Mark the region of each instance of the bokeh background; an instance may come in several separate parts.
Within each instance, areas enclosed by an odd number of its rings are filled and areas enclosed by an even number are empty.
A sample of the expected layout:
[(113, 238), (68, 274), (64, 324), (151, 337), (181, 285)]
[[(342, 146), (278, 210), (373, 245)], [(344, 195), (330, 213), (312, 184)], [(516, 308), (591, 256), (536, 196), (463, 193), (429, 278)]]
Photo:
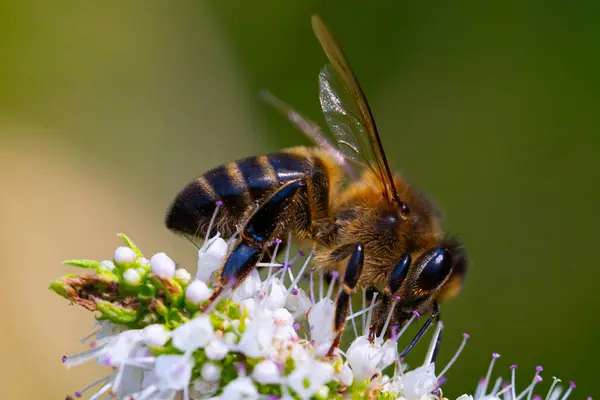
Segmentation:
[[(528, 382), (535, 365), (544, 365), (546, 389), (553, 375), (578, 383), (577, 398), (597, 394), (598, 318), (598, 246), (600, 87), (600, 2), (562, 2), (511, 1), (499, 2), (458, 1), (448, 2), (375, 1), (352, 4), (341, 0), (252, 1), (90, 2), (69, 0), (57, 3), (30, 0), (0, 3), (0, 258), (2, 278), (0, 340), (0, 387), (5, 398), (59, 399), (103, 373), (91, 364), (66, 372), (59, 357), (82, 349), (76, 340), (92, 330), (92, 316), (45, 290), (49, 281), (69, 270), (59, 262), (73, 257), (108, 258), (118, 243), (115, 232), (127, 232), (146, 252), (166, 251), (182, 263), (193, 263), (195, 251), (189, 243), (168, 233), (162, 224), (164, 211), (177, 190), (198, 173), (229, 160), (308, 142), (257, 97), (260, 89), (269, 89), (321, 124), (316, 77), (325, 59), (310, 29), (310, 14), (319, 13), (341, 41), (370, 100), (392, 165), (418, 183), (445, 211), (447, 228), (462, 235), (474, 262), (463, 294), (442, 307), (446, 328), (440, 363), (446, 363), (466, 330), (473, 338), (449, 376), (444, 393), (452, 397), (474, 389), (494, 351), (502, 354), (497, 371), (507, 376), (509, 364), (518, 364), (522, 383)], [(418, 363), (424, 349), (418, 349), (411, 360)]]

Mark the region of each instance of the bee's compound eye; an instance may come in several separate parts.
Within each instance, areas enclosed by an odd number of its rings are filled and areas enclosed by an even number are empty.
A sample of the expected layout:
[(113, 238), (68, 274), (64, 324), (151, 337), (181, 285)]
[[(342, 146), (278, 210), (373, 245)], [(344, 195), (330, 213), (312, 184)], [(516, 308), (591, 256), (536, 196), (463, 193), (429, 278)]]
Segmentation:
[(452, 269), (452, 258), (450, 253), (446, 248), (436, 247), (426, 252), (420, 257), (419, 264), (423, 265), (418, 280), (419, 287), (425, 290), (430, 290), (434, 289), (441, 284)]

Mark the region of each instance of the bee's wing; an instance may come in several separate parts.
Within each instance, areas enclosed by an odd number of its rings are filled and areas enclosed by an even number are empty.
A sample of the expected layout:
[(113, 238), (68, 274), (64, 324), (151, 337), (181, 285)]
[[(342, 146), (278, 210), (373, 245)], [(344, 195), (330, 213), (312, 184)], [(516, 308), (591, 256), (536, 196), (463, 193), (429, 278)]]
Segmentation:
[(261, 96), (264, 100), (285, 115), (292, 124), (318, 146), (329, 152), (344, 169), (349, 178), (357, 181), (359, 177), (354, 169), (348, 162), (348, 157), (345, 153), (341, 151), (324, 136), (321, 128), (314, 122), (306, 118), (287, 104), (268, 91), (262, 91)]
[(378, 178), (385, 194), (390, 201), (399, 201), (393, 179), (371, 111), (365, 96), (341, 50), (331, 34), (318, 16), (313, 16), (312, 21), (313, 29), (331, 63), (325, 67), (319, 75), (321, 104), (327, 123), (336, 139), (340, 150), (349, 158), (365, 165), (375, 173)]

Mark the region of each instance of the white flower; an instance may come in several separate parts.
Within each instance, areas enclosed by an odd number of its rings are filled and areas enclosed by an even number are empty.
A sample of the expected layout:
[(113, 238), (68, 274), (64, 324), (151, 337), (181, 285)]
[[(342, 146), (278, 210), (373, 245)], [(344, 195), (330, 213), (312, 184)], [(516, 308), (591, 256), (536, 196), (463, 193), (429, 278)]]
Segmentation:
[(198, 263), (197, 267), (196, 278), (206, 282), (209, 282), (211, 275), (220, 268), (227, 254), (227, 243), (222, 238), (218, 237), (207, 240), (209, 244), (201, 247), (198, 252)]
[(111, 260), (105, 260), (100, 263), (101, 268), (106, 270), (108, 271), (112, 271), (115, 269), (115, 265), (113, 261)]
[(158, 382), (158, 390), (182, 390), (189, 386), (193, 367), (193, 360), (186, 356), (174, 355), (166, 355), (157, 357), (154, 369), (154, 374)]
[(313, 306), (308, 315), (308, 320), (311, 338), (315, 343), (318, 346), (324, 345), (324, 347), (329, 347), (335, 338), (335, 333), (333, 330), (333, 323), (335, 308), (333, 301), (327, 297), (322, 299)]
[(346, 386), (350, 386), (352, 384), (354, 375), (348, 363), (346, 362), (341, 366), (340, 371), (337, 376), (339, 380), (342, 384)]
[(214, 336), (214, 329), (209, 317), (206, 315), (202, 315), (195, 318), (186, 323), (181, 325), (172, 332), (172, 340), (173, 346), (180, 350), (185, 352), (192, 351), (205, 346)]
[(377, 344), (377, 340), (372, 344), (366, 336), (360, 336), (354, 340), (347, 351), (347, 360), (354, 374), (358, 379), (365, 380), (370, 378), (382, 369), (388, 366), (388, 360), (384, 359), (386, 352), (381, 345)]
[(175, 272), (175, 273), (174, 277), (179, 280), (185, 282), (189, 282), (191, 279), (191, 275), (186, 269), (182, 268), (178, 268)]
[(280, 379), (280, 371), (277, 365), (272, 361), (268, 359), (262, 361), (255, 366), (253, 371), (252, 376), (256, 381), (262, 384), (274, 384), (279, 383)]
[(218, 339), (212, 339), (205, 348), (205, 353), (208, 359), (213, 360), (221, 360), (225, 358), (228, 352), (228, 347), (222, 340)]
[(143, 339), (146, 345), (150, 346), (159, 347), (163, 347), (170, 338), (172, 334), (165, 329), (164, 325), (158, 324), (153, 324), (148, 326), (144, 329), (142, 333)]
[(282, 284), (280, 280), (276, 278), (272, 278), (270, 282), (265, 290), (269, 290), (267, 296), (262, 300), (261, 304), (263, 308), (273, 311), (280, 308), (284, 307), (286, 301), (287, 295), (287, 291), (286, 287)]
[(334, 374), (334, 370), (331, 364), (311, 359), (300, 363), (291, 374), (287, 377), (288, 385), (303, 399), (310, 399), (321, 387), (332, 379)]
[(114, 257), (114, 261), (119, 264), (125, 264), (134, 262), (136, 259), (136, 254), (131, 248), (122, 246), (123, 247), (119, 247), (115, 250)]
[(205, 399), (209, 396), (216, 394), (219, 388), (219, 384), (218, 380), (212, 381), (208, 381), (200, 379), (196, 379), (192, 384), (192, 388), (191, 395), (192, 399)]
[(276, 327), (272, 318), (271, 313), (267, 312), (259, 312), (257, 316), (250, 321), (237, 346), (238, 350), (250, 357), (261, 357), (267, 355), (271, 346)]
[(174, 261), (164, 253), (157, 253), (151, 257), (150, 262), (150, 266), (153, 273), (162, 278), (169, 278), (173, 277), (175, 273), (176, 265)]
[(423, 396), (432, 392), (438, 385), (438, 381), (435, 372), (435, 364), (432, 363), (427, 365), (423, 365), (413, 370), (404, 373), (402, 380), (402, 384), (401, 391), (408, 400), (418, 399)]
[(132, 268), (126, 270), (123, 274), (123, 280), (128, 284), (132, 286), (136, 286), (140, 284), (141, 278), (140, 273), (136, 270)]
[(220, 398), (228, 400), (250, 400), (259, 399), (260, 396), (251, 379), (247, 377), (241, 377), (237, 378), (229, 383), (224, 389)]
[(209, 362), (207, 362), (202, 366), (201, 373), (202, 378), (206, 381), (212, 382), (217, 381), (220, 379), (221, 373), (221, 367), (213, 363)]
[(473, 396), (466, 394), (464, 394), (460, 396), (456, 399), (459, 400), (473, 400)]
[(299, 319), (305, 317), (306, 313), (311, 309), (312, 304), (309, 297), (302, 288), (292, 290), (291, 294), (286, 298), (285, 308), (291, 312), (294, 319)]
[(209, 288), (203, 281), (197, 279), (192, 282), (189, 285), (186, 289), (185, 296), (191, 303), (199, 304), (209, 299), (213, 292), (213, 290)]
[(260, 275), (257, 269), (253, 269), (249, 275), (231, 295), (232, 300), (236, 302), (240, 302), (246, 299), (252, 298), (260, 291), (262, 283)]

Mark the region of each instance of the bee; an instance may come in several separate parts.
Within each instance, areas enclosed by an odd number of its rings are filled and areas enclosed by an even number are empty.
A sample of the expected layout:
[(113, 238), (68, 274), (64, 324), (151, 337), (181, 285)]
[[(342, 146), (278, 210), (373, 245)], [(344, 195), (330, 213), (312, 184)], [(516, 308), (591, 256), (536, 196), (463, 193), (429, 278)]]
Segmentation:
[(456, 294), (461, 287), (468, 267), (467, 255), (459, 241), (446, 235), (442, 230), (440, 214), (430, 201), (400, 175), (391, 171), (368, 102), (342, 51), (319, 17), (312, 16), (313, 29), (330, 62), (319, 74), (320, 103), (334, 142), (327, 138), (319, 126), (299, 114), (286, 104), (267, 93), (266, 98), (315, 143), (316, 147), (293, 147), (276, 153), (242, 159), (214, 168), (192, 181), (179, 192), (167, 213), (166, 225), (170, 230), (193, 238), (205, 236), (215, 209), (219, 206), (218, 229), (224, 237), (240, 234), (220, 269), (216, 288), (210, 301), (214, 301), (225, 288), (236, 288), (270, 251), (280, 238), (291, 231), (299, 241), (306, 241), (314, 251), (315, 267), (321, 271), (338, 271), (342, 273), (341, 289), (337, 297), (334, 325), (337, 335), (329, 353), (337, 347), (348, 315), (351, 295), (358, 288), (384, 289), (375, 309), (370, 333), (390, 335), (390, 319), (387, 315), (393, 315), (392, 324), (404, 325), (417, 313), (430, 315), (402, 356), (408, 352), (434, 320), (439, 320), (439, 302)]

